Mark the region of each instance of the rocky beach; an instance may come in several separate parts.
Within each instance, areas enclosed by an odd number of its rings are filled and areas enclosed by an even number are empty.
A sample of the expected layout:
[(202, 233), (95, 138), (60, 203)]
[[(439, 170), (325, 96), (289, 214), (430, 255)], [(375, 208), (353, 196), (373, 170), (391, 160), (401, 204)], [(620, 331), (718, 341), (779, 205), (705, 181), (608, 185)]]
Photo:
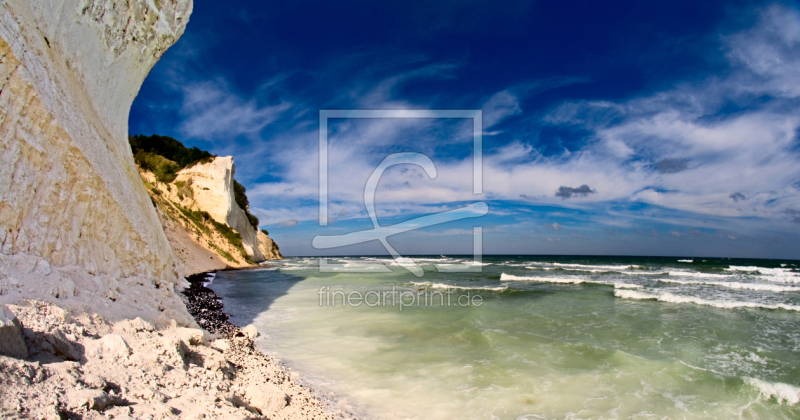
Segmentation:
[(113, 323), (98, 314), (64, 309), (50, 302), (33, 300), (16, 305), (1, 306), (0, 335), (3, 339), (0, 350), (10, 356), (0, 356), (2, 369), (0, 411), (1, 418), (73, 419), (77, 418), (160, 419), (164, 418), (287, 419), (335, 419), (352, 418), (349, 414), (329, 408), (312, 390), (295, 382), (290, 372), (273, 359), (259, 352), (252, 343), (258, 333), (251, 327), (241, 329), (229, 323), (217, 298), (204, 292), (194, 283), (187, 291), (187, 306), (197, 313), (196, 322), (208, 326), (206, 330), (180, 327), (174, 322), (159, 328), (141, 318), (127, 319)]

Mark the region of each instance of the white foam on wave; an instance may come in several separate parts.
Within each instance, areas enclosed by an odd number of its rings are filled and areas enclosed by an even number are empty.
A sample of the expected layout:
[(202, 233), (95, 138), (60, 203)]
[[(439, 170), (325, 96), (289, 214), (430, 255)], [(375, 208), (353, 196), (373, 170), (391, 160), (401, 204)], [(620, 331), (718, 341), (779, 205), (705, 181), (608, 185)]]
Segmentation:
[(586, 282), (586, 280), (578, 278), (560, 277), (544, 277), (522, 276), (510, 275), (502, 272), (500, 279), (502, 281), (525, 281), (544, 282), (551, 283), (574, 284), (580, 284)]
[(727, 271), (734, 271), (745, 272), (763, 275), (768, 275), (777, 276), (784, 275), (796, 277), (800, 277), (800, 273), (794, 272), (789, 268), (782, 267), (778, 268), (771, 268), (752, 266), (731, 266), (725, 269)]
[(597, 273), (617, 273), (627, 275), (639, 275), (658, 276), (667, 275), (667, 272), (659, 271), (648, 271), (640, 270), (636, 269), (627, 271), (623, 270), (594, 269), (575, 269), (556, 267), (526, 267), (527, 269), (536, 270), (543, 269), (547, 271), (552, 271), (556, 270), (563, 271), (586, 272)]
[(614, 283), (615, 290), (616, 289), (638, 289), (643, 287), (644, 286), (633, 284), (626, 283), (616, 282), (618, 283)]
[(463, 286), (447, 284), (437, 283), (431, 283), (430, 287), (434, 289), (452, 289), (475, 290), (480, 290), (501, 292), (507, 290), (509, 286), (499, 286), (495, 287), (489, 286)]
[(258, 271), (256, 272), (265, 271), (275, 271), (282, 267), (267, 264), (263, 265), (260, 264), (257, 268), (254, 268), (247, 271)]
[(306, 258), (302, 259), (287, 259), (279, 263), (279, 269), (284, 270), (300, 270), (314, 268), (318, 267), (318, 259), (313, 259)]
[(487, 263), (475, 261), (467, 261), (462, 264), (473, 266), (485, 266), (492, 265), (492, 263)]
[(570, 268), (577, 269), (581, 271), (590, 271), (594, 270), (607, 271), (619, 271), (642, 270), (647, 269), (641, 266), (633, 265), (597, 265), (585, 264), (563, 263), (552, 263), (553, 266)]
[(773, 383), (753, 378), (745, 377), (744, 379), (747, 384), (755, 388), (759, 391), (760, 396), (768, 400), (774, 398), (780, 404), (788, 403), (788, 405), (795, 405), (800, 403), (800, 388), (789, 384), (781, 383)]
[(750, 283), (732, 282), (708, 281), (679, 280), (673, 279), (659, 279), (660, 282), (687, 285), (707, 285), (724, 287), (732, 289), (762, 291), (779, 292), (800, 292), (800, 287), (788, 286), (783, 286), (771, 284)]
[(753, 266), (731, 266), (725, 269), (727, 271), (745, 273), (752, 275), (756, 275), (761, 278), (767, 281), (781, 283), (800, 283), (800, 273), (792, 271), (792, 269), (786, 268), (769, 268)]
[(389, 257), (359, 257), (346, 260), (339, 260), (342, 261), (347, 261), (352, 263), (363, 262), (375, 262), (395, 266), (403, 264), (410, 264), (414, 263), (419, 264), (429, 264), (452, 263), (459, 263), (464, 261), (471, 262), (464, 259), (446, 257), (441, 256), (439, 257), (417, 257), (413, 258), (409, 257), (401, 257), (397, 259)]
[(570, 284), (593, 284), (611, 286), (617, 289), (638, 289), (643, 287), (643, 286), (635, 284), (620, 282), (610, 282), (590, 280), (581, 278), (567, 277), (545, 277), (523, 276), (518, 276), (501, 273), (501, 281), (529, 281), (545, 283)]
[(536, 262), (526, 263), (519, 263), (505, 262), (501, 264), (501, 265), (509, 267), (526, 267), (532, 264), (536, 265), (537, 264)]
[(587, 269), (589, 268), (583, 269), (574, 269), (558, 267), (527, 267), (525, 268), (532, 269), (542, 269), (542, 268), (547, 271), (552, 271), (556, 270), (563, 271), (570, 271), (587, 272), (591, 272), (595, 273), (600, 272), (608, 272), (611, 270), (601, 269)]
[(508, 286), (463, 286), (440, 283), (426, 282), (413, 282), (412, 280), (412, 284), (418, 287), (422, 286), (427, 287), (434, 289), (452, 289), (475, 290), (481, 290), (502, 292), (508, 289)]
[(747, 302), (724, 300), (709, 300), (693, 296), (683, 296), (670, 293), (662, 293), (652, 294), (631, 290), (615, 290), (615, 296), (623, 299), (646, 300), (654, 300), (672, 303), (690, 303), (700, 305), (717, 307), (722, 309), (751, 308), (770, 309), (775, 310), (780, 309), (794, 311), (800, 311), (800, 306), (781, 304), (767, 304), (752, 302)]
[(574, 277), (548, 277), (526, 276), (519, 276), (502, 273), (500, 280), (503, 281), (527, 281), (545, 283), (572, 284), (581, 284), (585, 283), (590, 284), (596, 284), (612, 286), (614, 284), (602, 281), (587, 280), (589, 279)]
[(658, 276), (662, 276), (670, 274), (668, 272), (660, 271), (655, 272), (635, 271), (629, 271), (627, 272), (623, 272), (620, 274), (631, 275), (639, 275)]
[(588, 264), (568, 263), (546, 262), (530, 262), (525, 264), (526, 268), (533, 269), (541, 269), (543, 268), (547, 270), (560, 269), (571, 269), (581, 271), (617, 271), (629, 269), (636, 266), (628, 265), (594, 265)]
[(205, 273), (204, 280), (207, 280), (202, 283), (202, 284), (205, 288), (206, 287), (214, 282), (212, 281), (216, 278), (216, 273), (214, 272), (208, 272), (210, 273)]
[(690, 271), (668, 271), (669, 276), (697, 277), (698, 278), (730, 278), (731, 276), (726, 274), (722, 274), (706, 273)]
[(755, 272), (759, 271), (760, 267), (754, 266), (729, 266), (729, 268), (725, 268), (726, 271), (732, 271), (751, 272)]
[(439, 268), (467, 267), (484, 266), (492, 265), (492, 263), (485, 263), (473, 261), (464, 261), (466, 262), (444, 263), (436, 263), (435, 266)]
[(679, 261), (677, 262), (688, 263), (692, 263), (694, 262), (693, 259), (680, 259), (676, 261)]

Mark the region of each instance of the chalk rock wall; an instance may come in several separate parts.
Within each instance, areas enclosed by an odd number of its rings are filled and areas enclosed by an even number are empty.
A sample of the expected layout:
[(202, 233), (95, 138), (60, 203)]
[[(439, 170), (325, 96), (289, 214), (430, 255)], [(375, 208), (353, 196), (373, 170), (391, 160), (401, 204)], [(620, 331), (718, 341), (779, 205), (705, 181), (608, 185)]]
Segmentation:
[[(203, 164), (198, 164), (180, 171), (177, 175), (175, 182), (186, 182), (193, 189), (193, 196), (187, 205), (194, 210), (202, 210), (208, 212), (213, 219), (220, 223), (226, 224), (238, 232), (242, 238), (242, 244), (246, 252), (254, 262), (259, 262), (269, 259), (277, 259), (282, 258), (275, 245), (273, 252), (274, 242), (267, 236), (252, 226), (245, 212), (235, 201), (233, 181), (235, 170), (232, 156), (226, 157), (216, 157), (213, 161)], [(258, 235), (264, 236), (263, 241)]]
[(192, 5), (190, 0), (134, 1), (7, 0), (0, 2), (0, 174), (0, 237), (4, 254), (25, 253), (41, 257), (56, 265), (78, 265), (92, 272), (118, 276), (145, 275), (164, 281), (174, 281), (172, 253), (135, 167), (127, 138), (127, 120), (130, 107), (145, 77), (160, 56), (183, 33)]
[[(161, 55), (182, 35), (192, 8), (192, 0), (0, 0), (0, 249), (6, 257), (34, 258), (57, 267), (77, 267), (92, 275), (117, 280), (136, 277), (137, 282), (168, 294), (172, 306), (172, 289), (177, 280), (172, 251), (136, 169), (127, 138), (127, 121), (130, 107), (145, 77)], [(26, 282), (45, 281), (43, 276), (25, 276)], [(30, 284), (20, 290), (39, 290)]]
[(257, 235), (259, 242), (259, 249), (264, 256), (268, 259), (283, 259), (283, 257), (279, 250), (277, 243), (267, 235), (261, 231), (257, 231)]
[(204, 272), (230, 268), (252, 267), (252, 261), (239, 240), (238, 245), (230, 241), (218, 226), (230, 227), (200, 213), (193, 197), (206, 191), (192, 185), (192, 180), (185, 177), (175, 183), (163, 183), (150, 171), (142, 170), (141, 175), (159, 216), (162, 225), (173, 252), (178, 270), (183, 276)]

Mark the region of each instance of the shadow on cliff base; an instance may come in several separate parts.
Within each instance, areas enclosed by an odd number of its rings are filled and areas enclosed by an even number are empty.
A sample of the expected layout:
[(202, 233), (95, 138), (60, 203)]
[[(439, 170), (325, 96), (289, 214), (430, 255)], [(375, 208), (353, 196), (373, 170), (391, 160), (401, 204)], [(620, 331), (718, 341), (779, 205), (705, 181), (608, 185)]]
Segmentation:
[(292, 275), (275, 270), (259, 269), (252, 270), (234, 270), (217, 272), (214, 281), (208, 287), (223, 299), (224, 312), (230, 315), (230, 322), (241, 327), (251, 324), (259, 314), (267, 310), (275, 300), (287, 294), (289, 289), (305, 278)]

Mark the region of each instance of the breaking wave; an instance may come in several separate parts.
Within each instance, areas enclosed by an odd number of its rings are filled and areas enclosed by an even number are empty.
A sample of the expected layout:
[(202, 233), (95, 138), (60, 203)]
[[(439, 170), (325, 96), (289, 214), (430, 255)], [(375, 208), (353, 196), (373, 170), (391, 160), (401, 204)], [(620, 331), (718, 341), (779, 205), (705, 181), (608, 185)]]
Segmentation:
[(726, 309), (747, 308), (756, 308), (776, 310), (800, 311), (800, 306), (784, 304), (773, 304), (727, 300), (710, 300), (694, 296), (686, 296), (678, 295), (666, 292), (656, 293), (647, 293), (631, 290), (615, 290), (615, 296), (623, 299), (646, 300), (655, 300), (663, 302), (676, 303), (689, 303)]
[(773, 398), (780, 404), (797, 405), (800, 401), (800, 388), (795, 386), (783, 383), (773, 383), (753, 378), (745, 377), (744, 380), (747, 384), (755, 388), (759, 391), (760, 396), (768, 400)]

